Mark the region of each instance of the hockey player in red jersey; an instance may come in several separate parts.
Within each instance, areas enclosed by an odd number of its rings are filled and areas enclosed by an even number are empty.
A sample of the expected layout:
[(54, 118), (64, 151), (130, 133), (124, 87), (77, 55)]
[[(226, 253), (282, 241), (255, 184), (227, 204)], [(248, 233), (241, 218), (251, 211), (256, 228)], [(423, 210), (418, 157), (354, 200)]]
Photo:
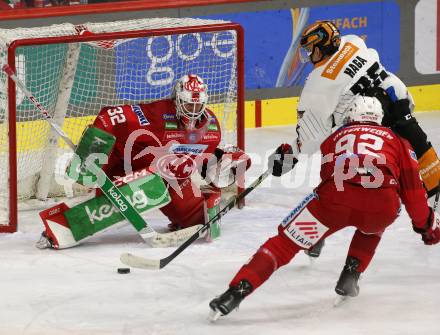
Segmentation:
[[(92, 126), (116, 137), (116, 141), (103, 169), (112, 181), (146, 168), (162, 177), (166, 184), (171, 201), (159, 210), (170, 220), (170, 230), (176, 230), (205, 223), (207, 219), (207, 204), (219, 204), (220, 189), (235, 183), (237, 175), (242, 174), (250, 165), (250, 158), (241, 150), (233, 146), (220, 148), (221, 134), (220, 124), (212, 111), (207, 107), (208, 97), (208, 87), (198, 75), (188, 74), (177, 81), (170, 98), (145, 104), (110, 106), (102, 108)], [(56, 232), (50, 229), (49, 225), (45, 222), (45, 240), (39, 241), (40, 247), (48, 246), (48, 237), (51, 247), (55, 244), (56, 248), (71, 247), (71, 244), (62, 245), (61, 238), (56, 236)], [(202, 194), (198, 186), (194, 184), (191, 177), (197, 170), (212, 187), (210, 191)], [(75, 241), (75, 245), (81, 241)]]
[(217, 152), (217, 159), (221, 158), (222, 152), (217, 148), (221, 140), (221, 132), (219, 123), (213, 112), (206, 107), (208, 99), (207, 88), (199, 76), (191, 75), (184, 77), (178, 81), (175, 87), (172, 98), (144, 104), (102, 108), (93, 125), (116, 136), (117, 141), (104, 170), (112, 179), (147, 166), (162, 176), (170, 186), (169, 191), (172, 199), (170, 204), (160, 209), (170, 220), (172, 229), (184, 228), (205, 222), (204, 199), (190, 178), (194, 171), (200, 169), (203, 162), (208, 155)]
[[(417, 157), (421, 176), (431, 202), (436, 193), (440, 178), (440, 162), (437, 155), (426, 134), (419, 125), (413, 113), (414, 101), (405, 84), (394, 74), (386, 70), (382, 64), (377, 51), (367, 46), (363, 39), (355, 35), (342, 35), (335, 25), (330, 21), (316, 21), (305, 28), (300, 39), (302, 59), (313, 64), (314, 68), (308, 77), (302, 90), (298, 106), (298, 151), (295, 145), (293, 150), (303, 153), (309, 153), (318, 148), (322, 140), (331, 133), (332, 127), (340, 125), (347, 106), (357, 94), (375, 96), (381, 101), (385, 113), (382, 124), (393, 129), (395, 133), (409, 141), (412, 146)], [(314, 258), (319, 256), (324, 239), (307, 253)]]
[(375, 236), (381, 235), (384, 231), (397, 217), (401, 199), (410, 217), (414, 230), (421, 235), (425, 244), (437, 244), (440, 239), (440, 215), (427, 205), (427, 195), (420, 179), (416, 155), (409, 143), (389, 129), (380, 125), (383, 115), (380, 102), (375, 98), (358, 96), (349, 108), (346, 117), (345, 125), (327, 138), (321, 145), (322, 158), (321, 175), (322, 180), (319, 186), (297, 207), (286, 217), (278, 228), (278, 234), (265, 242), (233, 278), (227, 291), (210, 302), (213, 319), (227, 314), (237, 307), (244, 298), (259, 287), (263, 283), (280, 267), (287, 264), (299, 251), (309, 249), (320, 240), (347, 226), (355, 226), (358, 233), (366, 236), (361, 244), (351, 243), (348, 262), (336, 286), (336, 293), (343, 295), (355, 296), (359, 293), (358, 281), (360, 274), (365, 271), (373, 256), (376, 245)]

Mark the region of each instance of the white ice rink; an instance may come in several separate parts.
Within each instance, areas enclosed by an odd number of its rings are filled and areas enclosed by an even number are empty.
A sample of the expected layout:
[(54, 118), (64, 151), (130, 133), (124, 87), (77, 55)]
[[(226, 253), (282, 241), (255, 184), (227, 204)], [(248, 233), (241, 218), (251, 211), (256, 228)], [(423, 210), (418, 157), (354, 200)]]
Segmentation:
[[(360, 296), (337, 308), (333, 307), (334, 287), (343, 265), (353, 229), (346, 229), (329, 238), (320, 258), (311, 266), (307, 257), (301, 253), (291, 263), (275, 273), (270, 280), (244, 301), (239, 310), (213, 324), (207, 322), (208, 302), (226, 289), (229, 281), (240, 267), (268, 237), (276, 233), (276, 227), (289, 210), (316, 184), (316, 176), (310, 181), (309, 174), (317, 175), (320, 166), (310, 162), (297, 167), (295, 178), (288, 176), (282, 181), (290, 187), (284, 187), (279, 179), (268, 181), (249, 195), (244, 210), (233, 210), (224, 217), (221, 239), (212, 243), (199, 242), (187, 249), (163, 270), (155, 271), (132, 269), (130, 274), (121, 275), (116, 272), (120, 254), (127, 251), (150, 257), (163, 257), (175, 249), (150, 249), (144, 245), (130, 226), (108, 232), (84, 245), (64, 251), (40, 250), (33, 247), (43, 228), (36, 211), (21, 214), (18, 233), (0, 235), (0, 335), (85, 335), (210, 334), (247, 335), (290, 334), (351, 334), (409, 334), (440, 334), (440, 246), (425, 246), (418, 235), (413, 232), (408, 216), (404, 214), (386, 231), (372, 263), (360, 282), (361, 290)], [(246, 138), (248, 152), (266, 153), (283, 141), (290, 141), (295, 127), (275, 127), (247, 131)], [(417, 116), (436, 148), (440, 151), (440, 113), (422, 113)], [(149, 214), (150, 222), (159, 230), (165, 230), (166, 220), (157, 215)], [(263, 166), (256, 161), (250, 172), (249, 183), (263, 171)]]

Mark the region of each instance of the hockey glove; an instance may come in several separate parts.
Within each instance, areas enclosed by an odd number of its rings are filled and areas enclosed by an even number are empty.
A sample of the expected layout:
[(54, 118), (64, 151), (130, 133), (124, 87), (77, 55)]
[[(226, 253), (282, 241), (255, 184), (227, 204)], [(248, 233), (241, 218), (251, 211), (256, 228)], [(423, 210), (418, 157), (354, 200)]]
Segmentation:
[(269, 162), (268, 166), (272, 169), (272, 175), (278, 177), (292, 170), (298, 161), (294, 156), (292, 148), (290, 144), (283, 143), (276, 149), (275, 153), (269, 156)]
[(410, 108), (410, 103), (409, 99), (402, 99), (393, 102), (390, 107), (390, 114), (392, 126), (397, 128), (404, 127), (416, 122), (416, 120), (412, 114)]
[(202, 164), (201, 175), (208, 183), (217, 188), (223, 188), (232, 185), (237, 179), (242, 177), (247, 169), (251, 166), (251, 159), (244, 151), (234, 146), (230, 146), (223, 149), (217, 148), (214, 152), (214, 156)]
[(202, 164), (201, 167), (200, 173), (202, 178), (206, 180), (207, 172), (208, 168), (210, 168), (218, 163), (221, 159), (224, 153), (224, 152), (221, 148), (216, 148), (213, 153), (213, 154), (209, 159), (207, 158), (204, 159)]
[(419, 158), (431, 148), (431, 143), (427, 139), (426, 133), (422, 130), (410, 109), (410, 101), (407, 99), (403, 99), (395, 101), (391, 104), (390, 113), (390, 125), (385, 125), (391, 127), (397, 134), (409, 141), (417, 156)]
[(424, 228), (420, 228), (413, 226), (414, 231), (422, 235), (422, 240), (426, 245), (430, 245), (437, 244), (440, 240), (440, 215), (434, 211), (430, 207), (430, 214), (426, 224)]

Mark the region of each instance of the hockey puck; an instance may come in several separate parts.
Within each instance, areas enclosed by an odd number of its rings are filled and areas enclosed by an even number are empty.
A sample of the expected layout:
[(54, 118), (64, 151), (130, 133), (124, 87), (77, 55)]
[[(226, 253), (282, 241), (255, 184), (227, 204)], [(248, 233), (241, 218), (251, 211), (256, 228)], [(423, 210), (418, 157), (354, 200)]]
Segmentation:
[(126, 274), (130, 273), (130, 268), (118, 268), (117, 271), (119, 274)]

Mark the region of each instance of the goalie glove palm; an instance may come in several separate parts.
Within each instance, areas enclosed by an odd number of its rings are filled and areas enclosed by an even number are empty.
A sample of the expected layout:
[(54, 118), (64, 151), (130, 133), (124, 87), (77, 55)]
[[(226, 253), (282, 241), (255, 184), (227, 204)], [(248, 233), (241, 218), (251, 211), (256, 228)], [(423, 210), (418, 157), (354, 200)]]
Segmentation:
[(278, 177), (292, 170), (298, 161), (294, 156), (292, 147), (288, 144), (284, 143), (279, 146), (273, 154), (269, 156), (269, 168), (272, 169), (272, 175)]
[(201, 176), (210, 184), (218, 188), (223, 188), (232, 185), (239, 177), (244, 175), (245, 171), (251, 166), (251, 161), (249, 156), (242, 150), (236, 147), (227, 147), (223, 149), (217, 148), (214, 153), (214, 155), (209, 161), (205, 162), (202, 167)]

